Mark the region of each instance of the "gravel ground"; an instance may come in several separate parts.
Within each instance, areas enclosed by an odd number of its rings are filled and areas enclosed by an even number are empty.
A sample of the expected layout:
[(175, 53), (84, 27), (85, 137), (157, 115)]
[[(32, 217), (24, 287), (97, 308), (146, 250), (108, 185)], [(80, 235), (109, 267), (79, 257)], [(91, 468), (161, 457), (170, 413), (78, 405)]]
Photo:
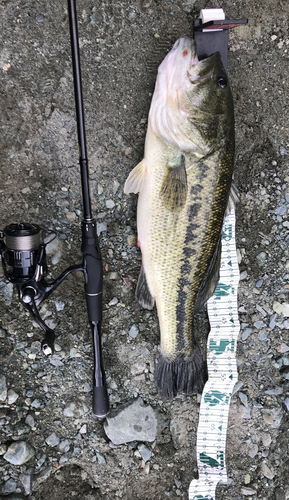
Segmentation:
[[(159, 333), (156, 311), (143, 311), (135, 301), (134, 290), (142, 258), (136, 244), (136, 198), (123, 195), (123, 184), (129, 172), (142, 158), (148, 111), (158, 65), (179, 35), (192, 33), (192, 21), (203, 7), (222, 7), (230, 18), (248, 17), (249, 24), (230, 33), (228, 67), (235, 103), (236, 131), (236, 183), (241, 194), (237, 210), (237, 243), (240, 265), (239, 309), (241, 328), (238, 350), (239, 384), (231, 404), (227, 445), (227, 462), (230, 484), (217, 486), (217, 499), (289, 499), (288, 469), (289, 349), (289, 270), (288, 71), (289, 41), (288, 32), (289, 4), (281, 0), (272, 1), (204, 2), (189, 0), (124, 0), (114, 3), (107, 0), (83, 0), (79, 9), (79, 27), (93, 211), (97, 219), (104, 265), (104, 297), (103, 348), (112, 412), (128, 407), (131, 424), (145, 412), (150, 424), (138, 441), (134, 435), (130, 444), (114, 444), (106, 434), (108, 428), (93, 416), (91, 406), (92, 364), (92, 344), (84, 300), (82, 274), (72, 276), (41, 306), (41, 315), (56, 332), (56, 354), (47, 360), (40, 351), (41, 331), (19, 304), (16, 291), (0, 275), (0, 367), (0, 436), (0, 494), (5, 498), (28, 498), (32, 500), (63, 498), (88, 499), (186, 499), (189, 482), (197, 476), (195, 449), (200, 397), (178, 397), (169, 402), (160, 400), (154, 381), (154, 359), (158, 352)], [(77, 158), (76, 126), (66, 2), (40, 0), (30, 1), (3, 0), (1, 7), (2, 26), (1, 63), (1, 192), (0, 228), (12, 222), (31, 221), (54, 231), (57, 237), (48, 247), (50, 276), (55, 278), (67, 266), (80, 261), (81, 186)], [(205, 311), (198, 318), (201, 343), (205, 346), (208, 326)]]

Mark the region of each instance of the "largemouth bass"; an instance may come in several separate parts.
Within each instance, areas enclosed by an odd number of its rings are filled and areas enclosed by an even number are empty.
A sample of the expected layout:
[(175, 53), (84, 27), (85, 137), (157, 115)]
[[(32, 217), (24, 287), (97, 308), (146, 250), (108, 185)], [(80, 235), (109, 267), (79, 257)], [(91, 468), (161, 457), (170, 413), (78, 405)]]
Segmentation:
[(195, 42), (186, 36), (179, 39), (160, 65), (149, 114), (144, 158), (131, 172), (124, 186), (125, 193), (139, 193), (137, 212), (138, 239), (142, 254), (142, 266), (136, 290), (136, 296), (143, 307), (151, 310), (156, 302), (161, 334), (161, 353), (156, 363), (155, 380), (163, 397), (173, 397), (179, 392), (190, 393), (202, 391), (206, 378), (206, 371), (200, 351), (195, 341), (193, 320), (195, 315), (212, 295), (218, 283), (220, 262), (222, 223), (229, 200), (234, 162), (234, 122), (233, 101), (229, 83), (218, 52), (201, 61), (197, 59)]

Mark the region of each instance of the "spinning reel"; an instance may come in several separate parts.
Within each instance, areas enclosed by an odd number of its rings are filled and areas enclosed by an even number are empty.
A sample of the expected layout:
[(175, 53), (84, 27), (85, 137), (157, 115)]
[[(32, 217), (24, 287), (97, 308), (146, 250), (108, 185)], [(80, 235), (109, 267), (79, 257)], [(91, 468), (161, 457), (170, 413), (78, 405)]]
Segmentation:
[(16, 223), (6, 226), (3, 232), (0, 232), (0, 248), (3, 268), (6, 279), (18, 287), (20, 301), (25, 308), (30, 312), (33, 318), (44, 331), (45, 335), (41, 345), (43, 353), (47, 356), (54, 354), (54, 345), (55, 335), (53, 330), (48, 327), (41, 318), (37, 308), (61, 283), (72, 271), (84, 271), (83, 265), (76, 265), (68, 267), (53, 283), (47, 283), (44, 278), (47, 276), (46, 245), (43, 241), (41, 228), (35, 224), (24, 223), (14, 224)]

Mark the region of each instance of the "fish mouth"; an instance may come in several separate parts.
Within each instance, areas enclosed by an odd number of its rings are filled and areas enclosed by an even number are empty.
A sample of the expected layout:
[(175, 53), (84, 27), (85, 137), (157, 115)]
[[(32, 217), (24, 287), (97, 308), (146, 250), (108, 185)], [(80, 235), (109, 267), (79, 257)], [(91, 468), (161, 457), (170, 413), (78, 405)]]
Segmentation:
[(188, 36), (184, 35), (178, 39), (175, 43), (173, 47), (172, 53), (176, 53), (182, 60), (182, 64), (186, 64), (186, 73), (191, 83), (196, 84), (205, 82), (211, 78), (214, 71), (215, 65), (219, 62), (220, 58), (219, 52), (214, 53), (205, 59), (199, 60), (197, 54), (197, 47), (195, 41)]
[(192, 64), (190, 69), (187, 74), (190, 81), (193, 84), (205, 83), (211, 78), (214, 72), (215, 67), (220, 61), (220, 53), (216, 52), (211, 55), (205, 59), (199, 60), (196, 56), (197, 62)]

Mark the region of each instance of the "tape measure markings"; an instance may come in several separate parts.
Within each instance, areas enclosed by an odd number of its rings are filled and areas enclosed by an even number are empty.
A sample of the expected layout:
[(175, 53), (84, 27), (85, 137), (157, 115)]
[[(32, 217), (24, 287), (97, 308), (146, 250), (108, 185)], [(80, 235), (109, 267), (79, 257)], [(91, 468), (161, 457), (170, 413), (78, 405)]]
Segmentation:
[(229, 408), (231, 396), (238, 377), (236, 358), (237, 341), (240, 328), (237, 307), (237, 294), (239, 278), (238, 262), (235, 245), (235, 215), (233, 211), (225, 218), (222, 231), (222, 249), (219, 282), (213, 295), (208, 302), (208, 314), (211, 328), (207, 345), (207, 361), (209, 377), (204, 389), (202, 396), (197, 437), (197, 460), (200, 479), (191, 481), (189, 489), (189, 500), (215, 500), (215, 492), (217, 484), (221, 481), (227, 483), (227, 475), (225, 455)]

